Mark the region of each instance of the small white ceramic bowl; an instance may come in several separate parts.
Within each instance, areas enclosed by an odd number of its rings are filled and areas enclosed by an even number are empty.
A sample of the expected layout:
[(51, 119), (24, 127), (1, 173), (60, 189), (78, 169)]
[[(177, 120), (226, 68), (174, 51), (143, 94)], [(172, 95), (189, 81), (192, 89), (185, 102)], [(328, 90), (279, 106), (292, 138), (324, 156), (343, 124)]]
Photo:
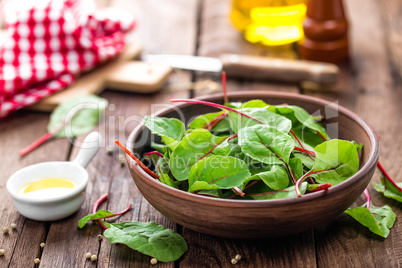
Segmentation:
[[(87, 136), (82, 144), (79, 152), (73, 161), (59, 161), (40, 163), (29, 166), (19, 170), (10, 177), (7, 182), (7, 190), (11, 197), (17, 210), (24, 216), (31, 219), (41, 221), (49, 221), (58, 220), (69, 216), (78, 210), (81, 206), (85, 199), (85, 192), (88, 181), (88, 174), (85, 168), (95, 155), (99, 149), (101, 142), (101, 135), (97, 132), (92, 132)], [(78, 184), (73, 190), (67, 194), (54, 197), (44, 197), (40, 199), (25, 196), (19, 192), (24, 186), (31, 182), (48, 177), (60, 177), (70, 179)]]

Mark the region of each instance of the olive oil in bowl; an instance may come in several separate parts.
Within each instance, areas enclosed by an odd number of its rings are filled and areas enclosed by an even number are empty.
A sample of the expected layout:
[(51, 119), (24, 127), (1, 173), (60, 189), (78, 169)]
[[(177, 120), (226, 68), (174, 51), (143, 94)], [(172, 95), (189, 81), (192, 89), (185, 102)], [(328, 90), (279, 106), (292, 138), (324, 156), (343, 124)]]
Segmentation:
[(72, 192), (78, 185), (75, 181), (67, 178), (55, 177), (48, 177), (50, 178), (45, 178), (34, 181), (27, 184), (19, 191), (19, 194), (29, 198), (38, 199), (50, 198), (62, 196), (66, 195)]

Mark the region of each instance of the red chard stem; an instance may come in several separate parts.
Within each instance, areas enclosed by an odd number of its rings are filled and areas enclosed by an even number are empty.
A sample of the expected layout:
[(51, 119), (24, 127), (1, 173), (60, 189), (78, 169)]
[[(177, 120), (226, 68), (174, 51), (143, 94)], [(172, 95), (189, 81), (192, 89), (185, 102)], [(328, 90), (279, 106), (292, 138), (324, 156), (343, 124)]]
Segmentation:
[(222, 73), (222, 86), (224, 98), (224, 102), (225, 104), (229, 103), (229, 102), (227, 94), (226, 81), (226, 73), (224, 70)]
[(371, 198), (367, 188), (364, 190), (365, 197), (366, 195), (367, 203), (367, 209), (371, 210), (370, 209), (371, 205)]
[(157, 179), (159, 179), (159, 176), (153, 172), (147, 167), (124, 146), (117, 140), (115, 142), (120, 148), (124, 150), (126, 154), (127, 154), (136, 162), (141, 166), (143, 170), (153, 177)]
[(190, 99), (173, 99), (169, 101), (174, 103), (178, 102), (191, 103), (193, 103), (210, 106), (234, 112), (243, 116), (251, 119), (261, 124), (265, 124), (259, 120), (241, 112), (235, 109), (218, 104), (210, 102), (198, 100)]
[[(92, 209), (92, 213), (96, 213), (100, 204), (105, 200), (108, 198), (108, 194), (105, 194), (101, 196), (94, 204)], [(99, 220), (99, 219), (95, 221), (105, 230), (108, 228), (103, 224), (101, 220)]]

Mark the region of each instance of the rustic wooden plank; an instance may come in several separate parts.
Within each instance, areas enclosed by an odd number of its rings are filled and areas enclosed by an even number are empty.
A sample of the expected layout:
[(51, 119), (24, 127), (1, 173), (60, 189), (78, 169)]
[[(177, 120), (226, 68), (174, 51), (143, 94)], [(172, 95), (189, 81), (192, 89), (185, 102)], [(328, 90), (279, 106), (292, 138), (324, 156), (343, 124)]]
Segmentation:
[(12, 231), (7, 235), (0, 234), (0, 248), (6, 249), (6, 255), (0, 258), (0, 266), (3, 267), (10, 265), (10, 267), (31, 267), (35, 258), (40, 256), (39, 244), (44, 241), (46, 234), (46, 223), (34, 221), (27, 219), (18, 213), (13, 204), (11, 199), (6, 190), (6, 183), (8, 179), (13, 173), (22, 168), (29, 165), (47, 161), (58, 160), (65, 160), (69, 150), (69, 144), (67, 140), (61, 139), (47, 142), (24, 157), (20, 157), (18, 153), (20, 149), (28, 145), (47, 132), (46, 128), (49, 119), (47, 114), (34, 113), (28, 114), (22, 111), (20, 111), (0, 121), (0, 151), (2, 164), (0, 166), (0, 197), (1, 195), (0, 209), (2, 217), (0, 217), (0, 227), (10, 226), (11, 223), (17, 223), (17, 229)]
[(401, 32), (402, 28), (402, 7), (399, 0), (390, 0), (388, 1), (382, 1), (382, 7), (384, 24), (386, 25), (385, 30), (386, 37), (388, 42), (388, 46), (390, 57), (390, 62), (392, 70), (394, 77), (399, 83), (402, 82), (402, 53), (401, 49), (402, 43), (402, 36)]
[(189, 251), (184, 257), (179, 267), (192, 267), (196, 264), (197, 267), (234, 267), (230, 260), (240, 253), (242, 259), (235, 265), (239, 267), (316, 267), (315, 259), (313, 232), (305, 232), (300, 234), (279, 238), (243, 240), (225, 239), (206, 235), (183, 228), (183, 235), (189, 243)]
[[(351, 35), (352, 63), (356, 72), (354, 84), (357, 94), (354, 110), (359, 115), (374, 128), (381, 137), (381, 154), (380, 159), (385, 163), (390, 173), (398, 180), (397, 176), (401, 171), (401, 166), (395, 163), (401, 163), (401, 158), (399, 152), (401, 144), (399, 139), (395, 144), (395, 139), (402, 130), (400, 124), (395, 124), (398, 120), (401, 109), (401, 91), (396, 89), (392, 84), (392, 75), (389, 66), (389, 55), (386, 50), (387, 46), (387, 41), (384, 35), (384, 24), (381, 20), (380, 10), (383, 3), (375, 1), (346, 1), (349, 11), (351, 23)], [(383, 266), (396, 267), (401, 265), (401, 254), (398, 249), (402, 246), (400, 241), (401, 225), (397, 219), (388, 239), (383, 239), (373, 234), (344, 213), (334, 222), (316, 230), (317, 260), (319, 266), (343, 267), (347, 266), (360, 267), (379, 267)], [(401, 216), (400, 205), (388, 200), (375, 192), (370, 185), (369, 189), (375, 205), (380, 206), (390, 204), (399, 219)], [(373, 181), (379, 181), (379, 174), (375, 173)], [(362, 197), (356, 203), (360, 205), (365, 202)]]

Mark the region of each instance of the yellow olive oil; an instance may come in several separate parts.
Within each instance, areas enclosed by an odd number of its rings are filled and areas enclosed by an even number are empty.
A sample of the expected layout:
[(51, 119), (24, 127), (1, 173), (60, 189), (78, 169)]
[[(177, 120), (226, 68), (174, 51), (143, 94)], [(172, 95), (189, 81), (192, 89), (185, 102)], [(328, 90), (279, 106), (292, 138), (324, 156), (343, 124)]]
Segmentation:
[(73, 191), (76, 186), (77, 188), (77, 183), (71, 179), (54, 177), (45, 178), (31, 182), (26, 185), (21, 189), (19, 193), (27, 197), (38, 198), (38, 199), (45, 198), (61, 196), (69, 193)]
[(252, 43), (256, 43), (268, 46), (276, 46), (289, 44), (297, 41), (303, 38), (303, 32), (302, 23), (306, 15), (306, 0), (232, 0), (231, 20), (235, 27), (242, 32), (246, 40)]

